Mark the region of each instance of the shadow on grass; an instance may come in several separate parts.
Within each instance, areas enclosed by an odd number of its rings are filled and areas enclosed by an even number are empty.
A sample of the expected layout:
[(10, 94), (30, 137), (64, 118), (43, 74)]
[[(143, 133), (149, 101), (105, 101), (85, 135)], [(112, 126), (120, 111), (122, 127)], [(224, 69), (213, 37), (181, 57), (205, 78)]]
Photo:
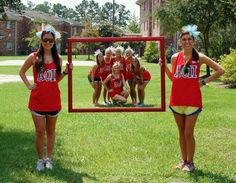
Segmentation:
[[(118, 104), (117, 103), (113, 104), (100, 104), (95, 107), (111, 108), (121, 107), (132, 108), (138, 108), (138, 106), (134, 106), (133, 104), (128, 103), (120, 105), (118, 102)], [(148, 108), (153, 107), (156, 105), (150, 104), (146, 104), (142, 107), (147, 107)]]
[[(56, 162), (56, 167), (51, 171), (46, 171), (38, 173), (36, 170), (36, 164), (37, 158), (35, 150), (35, 133), (27, 133), (20, 131), (4, 131), (4, 127), (0, 126), (0, 141), (1, 139), (0, 148), (0, 182), (25, 182), (25, 183), (29, 182), (52, 182), (57, 181), (77, 183), (84, 183), (83, 178), (90, 179), (96, 181), (96, 178), (91, 176), (84, 172), (76, 172), (61, 166), (60, 160)], [(42, 181), (38, 178), (42, 178)]]
[(200, 182), (202, 178), (207, 178), (213, 182), (220, 183), (235, 183), (236, 181), (236, 180), (231, 179), (228, 177), (223, 175), (217, 174), (211, 172), (207, 172), (197, 169), (192, 173), (190, 173), (191, 178), (195, 179), (194, 180), (194, 182)]

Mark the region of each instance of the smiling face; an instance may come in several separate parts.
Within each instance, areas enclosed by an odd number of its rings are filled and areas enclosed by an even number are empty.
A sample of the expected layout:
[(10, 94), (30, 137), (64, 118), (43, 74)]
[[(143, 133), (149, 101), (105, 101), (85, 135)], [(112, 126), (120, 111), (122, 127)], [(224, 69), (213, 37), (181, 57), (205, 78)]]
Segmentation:
[(131, 58), (132, 57), (132, 53), (129, 49), (128, 51), (126, 51), (125, 55), (127, 56), (125, 57)]
[(121, 51), (119, 48), (116, 48), (115, 53), (116, 57), (121, 57), (122, 52)]
[(182, 35), (180, 39), (180, 46), (184, 49), (192, 49), (193, 45), (194, 47), (194, 42), (195, 42), (193, 38), (189, 33), (186, 33)]
[(43, 47), (45, 50), (49, 50), (54, 46), (55, 42), (55, 40), (52, 34), (50, 33), (47, 33), (43, 34), (41, 41), (41, 43)]

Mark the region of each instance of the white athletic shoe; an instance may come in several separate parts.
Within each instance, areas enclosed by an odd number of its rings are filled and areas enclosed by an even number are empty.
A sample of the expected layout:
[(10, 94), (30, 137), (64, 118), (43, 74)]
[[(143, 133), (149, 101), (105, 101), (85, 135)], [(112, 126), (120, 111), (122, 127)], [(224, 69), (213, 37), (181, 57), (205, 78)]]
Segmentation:
[(47, 158), (45, 161), (45, 167), (48, 169), (52, 170), (53, 168), (53, 163), (51, 159)]
[(37, 171), (43, 171), (45, 168), (45, 161), (41, 159), (40, 158), (37, 162), (37, 163), (36, 167)]

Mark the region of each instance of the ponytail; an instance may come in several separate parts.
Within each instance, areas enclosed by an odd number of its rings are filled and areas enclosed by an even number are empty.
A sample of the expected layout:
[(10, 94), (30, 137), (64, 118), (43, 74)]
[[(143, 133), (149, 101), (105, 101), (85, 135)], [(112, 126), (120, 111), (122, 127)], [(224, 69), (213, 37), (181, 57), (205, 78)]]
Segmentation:
[(192, 47), (192, 59), (195, 61), (199, 61), (199, 54), (194, 47), (193, 49)]

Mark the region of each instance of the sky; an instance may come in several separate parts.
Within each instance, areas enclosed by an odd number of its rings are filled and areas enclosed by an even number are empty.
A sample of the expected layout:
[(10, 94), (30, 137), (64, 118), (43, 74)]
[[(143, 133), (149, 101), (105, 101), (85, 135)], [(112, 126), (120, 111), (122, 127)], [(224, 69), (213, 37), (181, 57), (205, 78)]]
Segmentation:
[[(140, 12), (139, 7), (135, 2), (138, 0), (115, 0), (115, 3), (120, 4), (121, 4), (125, 5), (126, 9), (126, 10), (130, 10), (131, 14), (131, 15), (135, 14), (135, 16), (139, 18), (140, 16)], [(53, 4), (55, 4), (59, 3), (63, 5), (64, 5), (69, 8), (73, 8), (74, 10), (75, 6), (76, 6), (82, 2), (82, 0), (50, 0), (49, 2)], [(107, 2), (113, 2), (113, 0), (95, 0), (93, 1), (98, 2), (100, 7), (106, 3)], [(29, 0), (35, 4), (42, 4), (42, 3), (47, 0)], [(21, 0), (22, 3), (26, 5), (28, 0)]]

